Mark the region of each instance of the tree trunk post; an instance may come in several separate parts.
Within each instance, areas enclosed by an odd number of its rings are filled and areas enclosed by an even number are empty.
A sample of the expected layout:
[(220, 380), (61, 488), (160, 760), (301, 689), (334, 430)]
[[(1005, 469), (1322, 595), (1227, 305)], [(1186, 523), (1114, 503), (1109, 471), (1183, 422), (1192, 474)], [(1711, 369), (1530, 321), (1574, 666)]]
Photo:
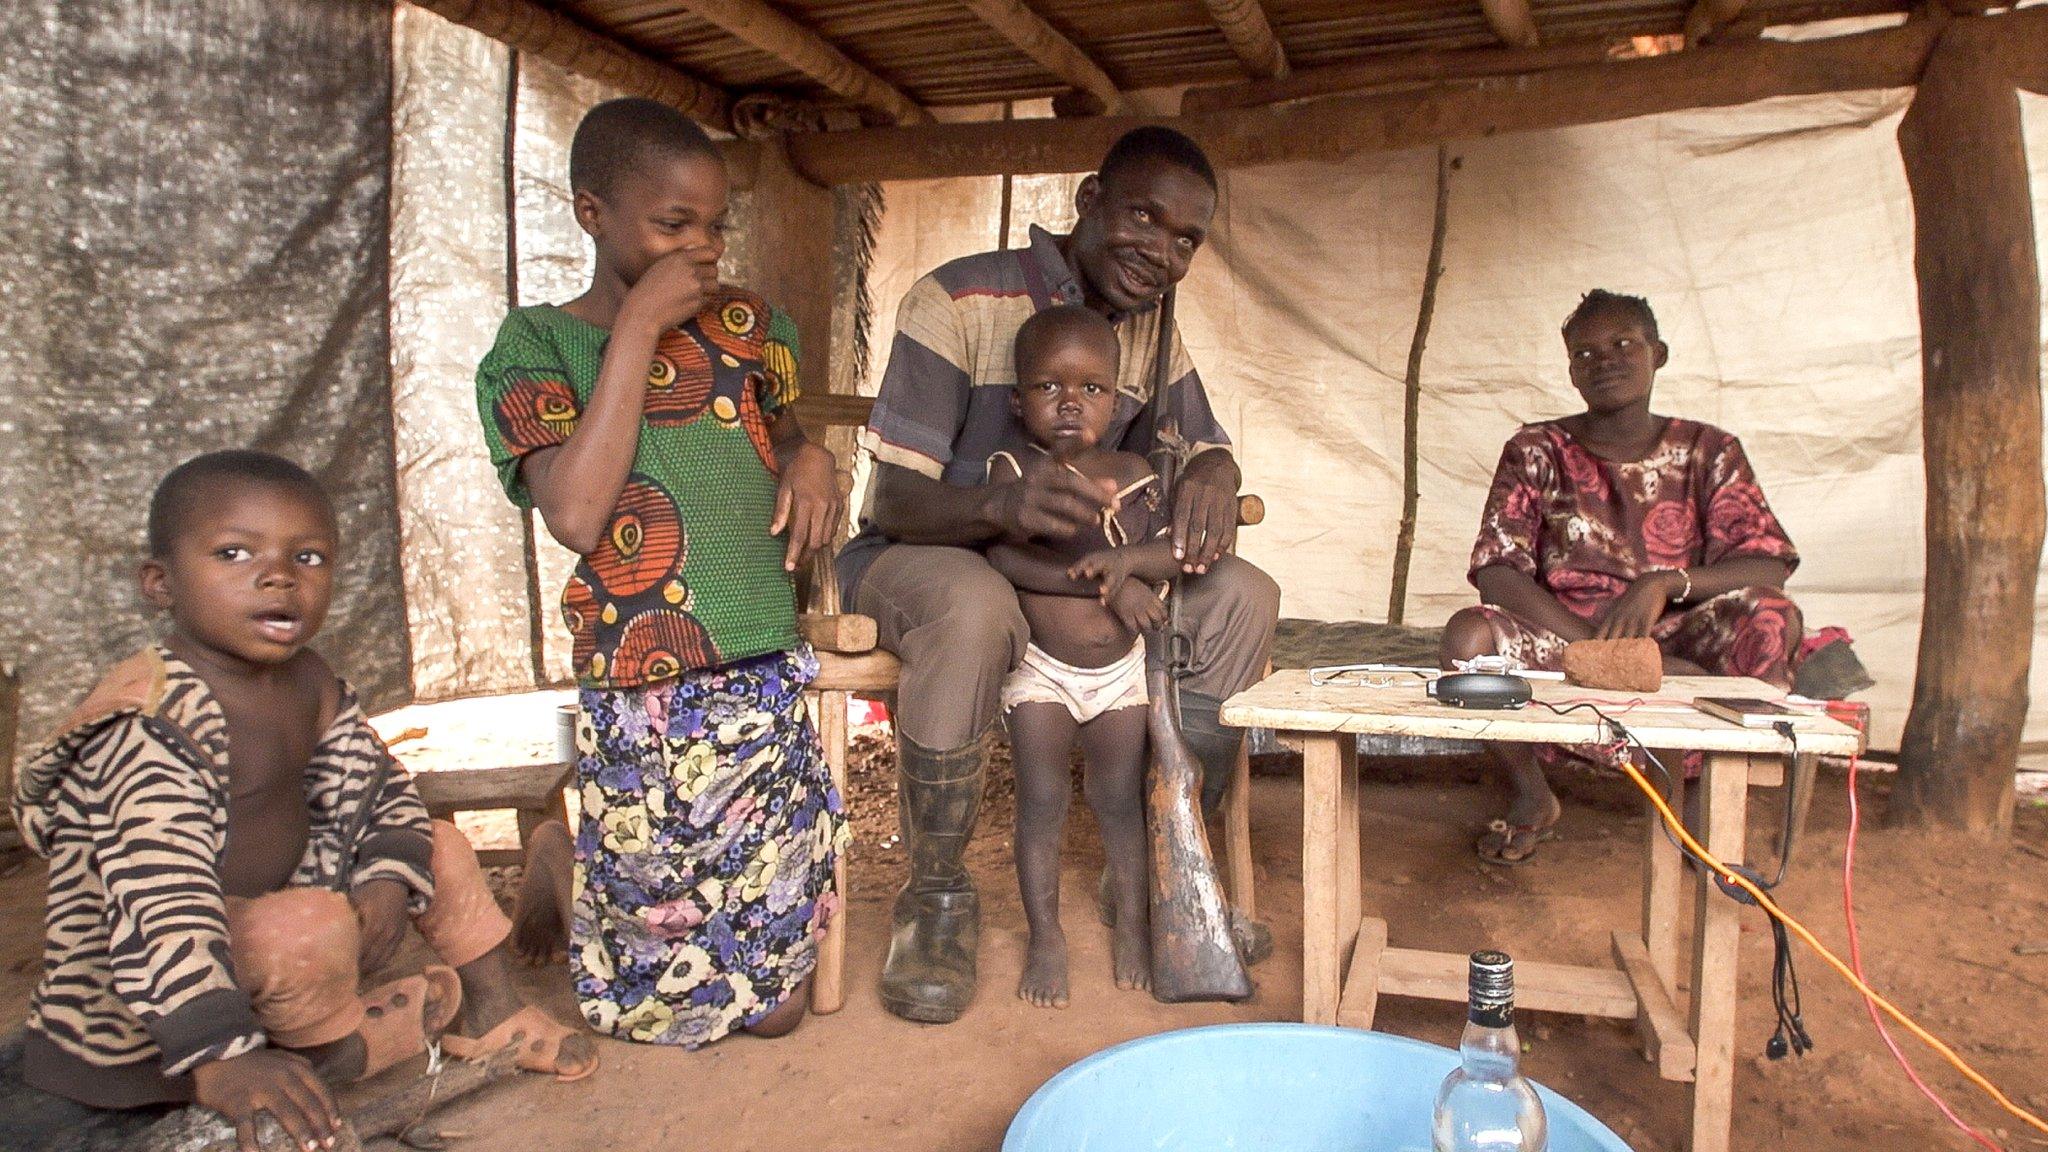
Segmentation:
[(1916, 683), (1888, 819), (1894, 825), (1959, 830), (1995, 841), (2011, 834), (2016, 760), (2028, 704), (2035, 589), (2044, 531), (2039, 283), (2027, 166), (2015, 83), (1995, 30), (1982, 21), (1958, 21), (1943, 31), (1898, 134), (1915, 213), (1915, 264), (1922, 331), (1927, 567)]

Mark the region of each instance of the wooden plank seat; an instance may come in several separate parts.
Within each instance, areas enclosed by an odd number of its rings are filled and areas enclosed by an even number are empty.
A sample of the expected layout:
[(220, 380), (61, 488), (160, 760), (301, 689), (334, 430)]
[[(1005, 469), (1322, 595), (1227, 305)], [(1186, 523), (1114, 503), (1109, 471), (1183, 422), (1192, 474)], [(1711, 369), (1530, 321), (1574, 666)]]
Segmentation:
[(456, 769), (415, 773), (412, 778), (431, 816), (447, 819), (460, 812), (510, 809), (516, 813), (520, 846), (516, 849), (479, 849), (479, 861), (488, 866), (523, 864), (527, 840), (533, 829), (549, 817), (567, 822), (563, 792), (573, 773), (573, 766), (561, 763), (537, 763), (477, 769)]

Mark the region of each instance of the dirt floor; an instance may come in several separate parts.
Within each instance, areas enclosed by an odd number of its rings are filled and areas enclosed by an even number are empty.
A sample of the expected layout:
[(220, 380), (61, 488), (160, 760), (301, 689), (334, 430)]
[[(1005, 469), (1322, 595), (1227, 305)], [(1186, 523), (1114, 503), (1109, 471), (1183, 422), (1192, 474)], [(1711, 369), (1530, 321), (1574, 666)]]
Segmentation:
[[(998, 771), (971, 856), (984, 898), (981, 993), (966, 1018), (950, 1026), (911, 1025), (885, 1013), (873, 993), (886, 940), (888, 901), (903, 872), (885, 744), (873, 735), (861, 741), (851, 799), (856, 822), (847, 1007), (775, 1042), (736, 1037), (694, 1054), (602, 1041), (602, 1073), (572, 1086), (529, 1077), (449, 1110), (442, 1128), (472, 1137), (454, 1146), (516, 1151), (640, 1148), (995, 1150), (1013, 1113), (1042, 1081), (1081, 1057), (1131, 1037), (1209, 1023), (1295, 1018), (1300, 993), (1299, 781), (1282, 773), (1253, 783), (1259, 907), (1276, 934), (1277, 953), (1256, 970), (1257, 994), (1247, 1005), (1166, 1006), (1110, 985), (1106, 932), (1095, 921), (1092, 890), (1101, 859), (1091, 821), (1077, 797), (1066, 859), (1064, 918), (1074, 953), (1073, 1005), (1065, 1011), (1034, 1010), (1014, 997), (1025, 935), (1007, 850), (1010, 781)], [(1394, 945), (1451, 950), (1498, 945), (1523, 958), (1604, 964), (1609, 930), (1636, 925), (1642, 818), (1624, 782), (1587, 776), (1559, 782), (1568, 804), (1559, 839), (1517, 870), (1480, 865), (1469, 844), (1500, 798), (1469, 761), (1367, 761), (1365, 907), (1389, 920)], [(1858, 843), (1857, 907), (1871, 980), (2027, 1107), (2048, 1107), (2048, 810), (2030, 803), (2019, 810), (2014, 848), (1990, 850), (1867, 828)], [(1761, 1055), (1771, 1029), (1769, 928), (1759, 912), (1744, 922), (1734, 1147), (1829, 1152), (1974, 1148), (1914, 1091), (1879, 1043), (1854, 993), (1809, 952), (1797, 956), (1814, 1054), (1774, 1063)], [(1688, 1087), (1659, 1080), (1640, 1056), (1631, 1026), (1574, 1016), (1522, 1013), (1530, 1074), (1582, 1104), (1641, 1152), (1681, 1149), (1688, 1118)], [(1843, 771), (1824, 767), (1808, 833), (1781, 901), (1833, 947), (1844, 945), (1841, 865), (1847, 822)], [(27, 866), (0, 880), (0, 1013), (17, 1019), (38, 972), (41, 871)], [(2007, 1148), (2048, 1146), (1990, 1104), (1916, 1042), (1901, 1040), (1928, 1079)], [(1378, 1028), (1455, 1045), (1462, 1013), (1446, 1002), (1382, 1000)], [(566, 1019), (574, 1015), (563, 966), (527, 971), (528, 991)], [(1775, 833), (1777, 793), (1752, 793), (1752, 858), (1769, 859)], [(408, 758), (426, 761), (455, 734), (441, 725)], [(1864, 776), (1865, 813), (1882, 813), (1885, 781)], [(486, 839), (509, 830), (509, 820), (485, 818), (471, 832)], [(495, 877), (509, 893), (516, 869)]]

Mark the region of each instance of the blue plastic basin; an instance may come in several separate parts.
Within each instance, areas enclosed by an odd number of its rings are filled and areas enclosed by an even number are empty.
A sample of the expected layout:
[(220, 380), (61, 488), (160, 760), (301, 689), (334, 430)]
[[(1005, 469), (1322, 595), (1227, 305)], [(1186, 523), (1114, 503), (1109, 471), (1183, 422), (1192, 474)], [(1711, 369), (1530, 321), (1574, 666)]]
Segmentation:
[[(1261, 1023), (1203, 1027), (1141, 1038), (1091, 1055), (1060, 1072), (1035, 1092), (1011, 1122), (1002, 1152), (1203, 1152), (1228, 1149), (1264, 1152), (1429, 1152), (1434, 1093), (1459, 1059), (1453, 1050), (1385, 1033), (1298, 1024)], [(1628, 1146), (1582, 1108), (1538, 1085), (1548, 1119), (1550, 1152), (1630, 1152)]]

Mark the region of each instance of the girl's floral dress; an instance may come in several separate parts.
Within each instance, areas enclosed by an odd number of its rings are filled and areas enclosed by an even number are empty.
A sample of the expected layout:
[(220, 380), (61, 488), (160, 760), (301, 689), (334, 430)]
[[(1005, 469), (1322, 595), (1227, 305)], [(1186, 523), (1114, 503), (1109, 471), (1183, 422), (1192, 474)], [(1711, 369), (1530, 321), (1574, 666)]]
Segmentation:
[(635, 1041), (697, 1047), (765, 1018), (799, 988), (815, 967), (817, 942), (833, 912), (832, 861), (847, 839), (842, 800), (833, 786), (800, 693), (818, 669), (806, 646), (631, 689), (582, 689), (577, 773), (582, 812), (575, 848), (576, 897), (571, 968), (580, 1009), (595, 1030)]

